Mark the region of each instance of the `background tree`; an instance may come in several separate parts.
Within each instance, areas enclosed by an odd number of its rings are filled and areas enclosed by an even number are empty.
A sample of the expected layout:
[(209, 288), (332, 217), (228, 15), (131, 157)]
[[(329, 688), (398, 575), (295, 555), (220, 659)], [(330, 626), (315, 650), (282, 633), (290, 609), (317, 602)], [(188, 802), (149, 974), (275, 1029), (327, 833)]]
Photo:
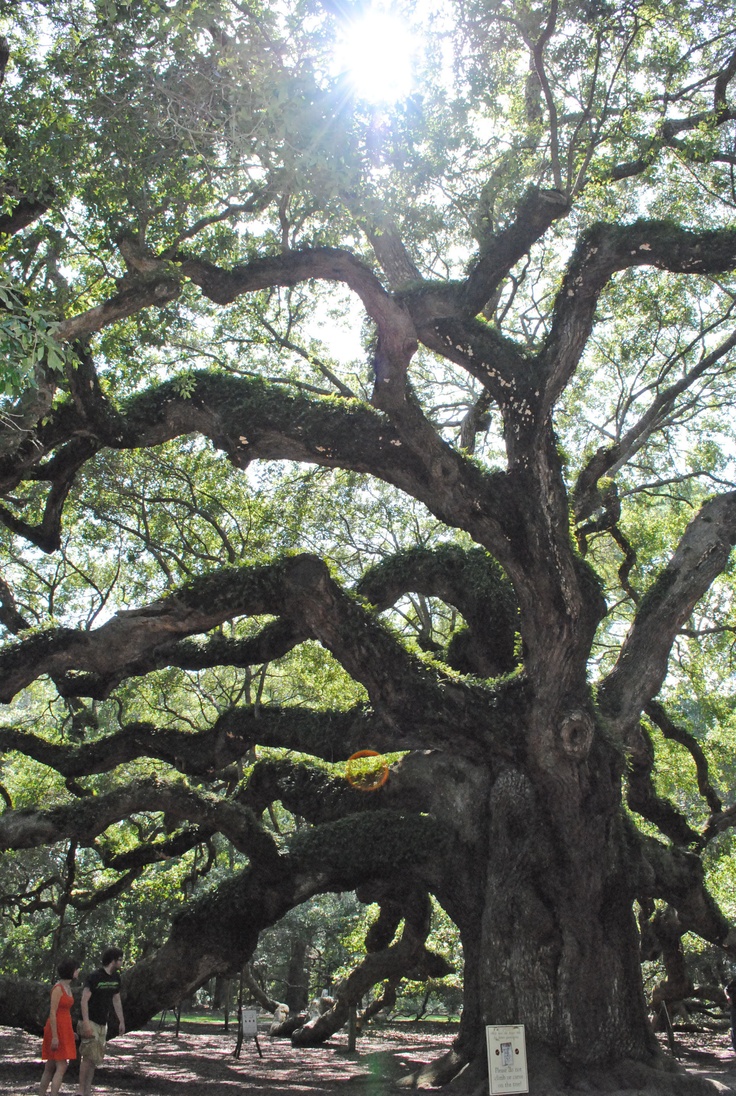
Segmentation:
[[(352, 891), (381, 910), (366, 936), (366, 958), (341, 987), (332, 1015), (294, 1038), (325, 1038), (367, 986), (432, 975), (431, 894), (458, 926), (466, 960), (462, 1028), (452, 1051), (425, 1076), (484, 1086), (483, 1024), (525, 1023), (535, 1091), (550, 1091), (600, 1070), (639, 1091), (656, 1087), (660, 1056), (648, 1024), (639, 968), (639, 930), (667, 904), (675, 951), (688, 931), (732, 953), (734, 935), (704, 881), (711, 852), (729, 841), (736, 810), (721, 793), (730, 769), (733, 611), (733, 363), (736, 33), (729, 6), (716, 3), (636, 4), (397, 3), (414, 36), (380, 25), (380, 43), (401, 42), (414, 84), (395, 82), (401, 55), (359, 87), (339, 42), (369, 9), (301, 0), (278, 6), (245, 1), (0, 3), (4, 20), (2, 190), (2, 552), (0, 693), (5, 709), (2, 844), (10, 851), (5, 906), (19, 920), (52, 910), (60, 941), (82, 913), (126, 892), (134, 919), (139, 888), (179, 872), (169, 940), (141, 943), (125, 982), (126, 1016), (133, 1025), (249, 960), (261, 932), (314, 894)], [(387, 784), (367, 795), (345, 781), (344, 761), (367, 746), (392, 757)], [(2, 1020), (33, 1025), (35, 998), (29, 989), (0, 996)], [(206, 872), (210, 886), (188, 901), (186, 889)]]

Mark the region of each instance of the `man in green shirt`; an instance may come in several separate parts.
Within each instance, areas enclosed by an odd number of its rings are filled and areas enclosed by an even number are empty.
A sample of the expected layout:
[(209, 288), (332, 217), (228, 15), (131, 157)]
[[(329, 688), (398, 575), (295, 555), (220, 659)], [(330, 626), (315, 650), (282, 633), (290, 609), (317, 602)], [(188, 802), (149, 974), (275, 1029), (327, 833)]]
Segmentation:
[(79, 1025), (80, 1047), (79, 1096), (90, 1096), (92, 1082), (96, 1066), (104, 1059), (108, 1017), (111, 1005), (119, 1021), (119, 1033), (124, 1035), (125, 1027), (120, 993), (121, 981), (119, 971), (123, 961), (123, 951), (112, 946), (103, 953), (100, 968), (87, 977), (81, 997), (81, 1008), (82, 1018)]

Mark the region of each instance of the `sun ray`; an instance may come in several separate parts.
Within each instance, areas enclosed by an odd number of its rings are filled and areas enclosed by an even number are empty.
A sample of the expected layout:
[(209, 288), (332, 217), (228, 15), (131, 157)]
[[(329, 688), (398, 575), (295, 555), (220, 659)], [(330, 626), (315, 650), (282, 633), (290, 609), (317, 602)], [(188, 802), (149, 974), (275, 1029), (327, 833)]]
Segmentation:
[(335, 60), (340, 73), (346, 78), (357, 97), (372, 102), (395, 102), (408, 96), (412, 91), (414, 80), (415, 37), (406, 22), (397, 14), (379, 7), (371, 7), (358, 18), (345, 26), (337, 44)]

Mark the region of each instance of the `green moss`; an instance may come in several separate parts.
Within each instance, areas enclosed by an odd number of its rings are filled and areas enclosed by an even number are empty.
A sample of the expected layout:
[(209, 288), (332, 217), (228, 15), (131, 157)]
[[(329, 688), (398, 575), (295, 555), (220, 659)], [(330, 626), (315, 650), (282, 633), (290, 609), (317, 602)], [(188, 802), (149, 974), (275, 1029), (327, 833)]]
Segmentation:
[(448, 855), (450, 848), (450, 837), (441, 825), (431, 817), (422, 815), (408, 815), (386, 810), (377, 810), (366, 814), (352, 815), (314, 830), (297, 832), (291, 843), (289, 853), (299, 861), (300, 870), (326, 871), (329, 875), (358, 880), (375, 875), (389, 875)]

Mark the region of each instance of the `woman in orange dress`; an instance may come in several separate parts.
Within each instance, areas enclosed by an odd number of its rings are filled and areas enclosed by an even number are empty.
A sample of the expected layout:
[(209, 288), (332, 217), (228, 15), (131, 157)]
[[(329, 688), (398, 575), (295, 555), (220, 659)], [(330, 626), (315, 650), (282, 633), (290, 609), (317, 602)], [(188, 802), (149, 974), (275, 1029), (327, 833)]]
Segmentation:
[(64, 958), (58, 966), (59, 981), (53, 986), (51, 993), (49, 1017), (44, 1028), (42, 1051), (42, 1060), (46, 1062), (38, 1093), (42, 1096), (49, 1092), (54, 1096), (58, 1093), (70, 1059), (76, 1059), (76, 1046), (70, 1010), (74, 1002), (71, 986), (72, 981), (78, 976), (80, 965), (76, 959)]

